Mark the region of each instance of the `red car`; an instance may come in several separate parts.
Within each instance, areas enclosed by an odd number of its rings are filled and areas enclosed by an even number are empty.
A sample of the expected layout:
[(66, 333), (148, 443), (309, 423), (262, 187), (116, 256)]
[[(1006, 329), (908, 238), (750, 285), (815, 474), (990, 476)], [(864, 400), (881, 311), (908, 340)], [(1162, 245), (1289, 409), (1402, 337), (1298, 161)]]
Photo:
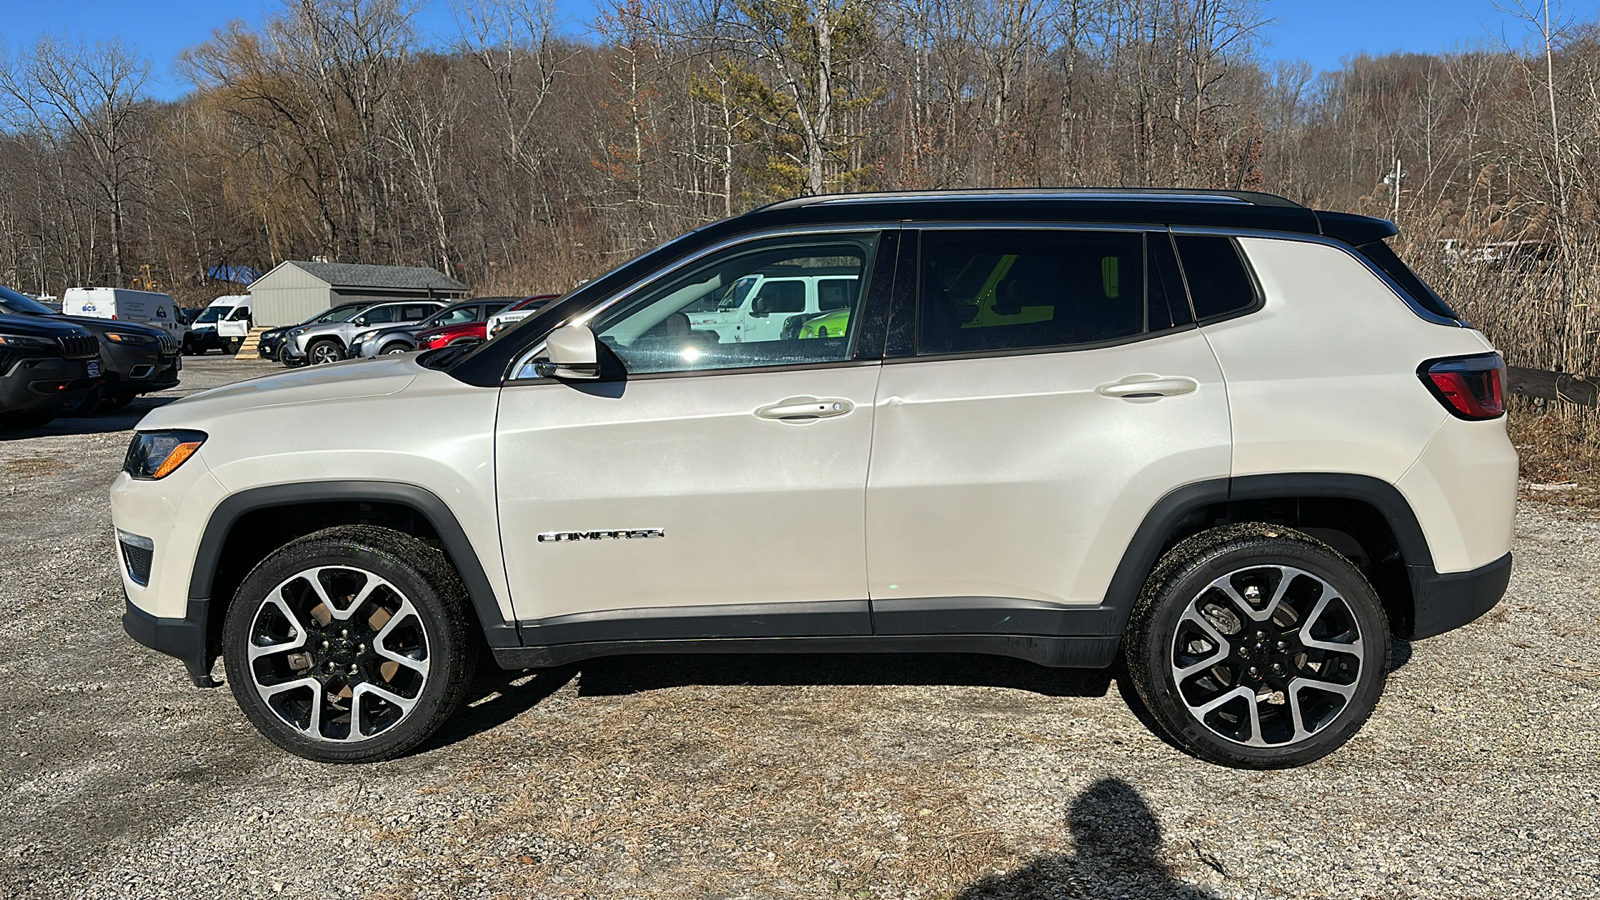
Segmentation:
[[(476, 321), (451, 324), (419, 332), (416, 337), (418, 350), (432, 350), (466, 340), (482, 341), (486, 338), (487, 321)], [(537, 307), (558, 295), (539, 295), (525, 298), (506, 308), (503, 312)]]

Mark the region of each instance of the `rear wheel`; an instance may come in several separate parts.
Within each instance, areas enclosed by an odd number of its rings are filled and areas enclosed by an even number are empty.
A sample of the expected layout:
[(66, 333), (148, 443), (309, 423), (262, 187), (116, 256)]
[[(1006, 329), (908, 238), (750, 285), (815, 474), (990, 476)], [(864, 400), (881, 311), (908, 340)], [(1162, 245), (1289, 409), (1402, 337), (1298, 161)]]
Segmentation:
[(234, 338), (230, 338), (223, 343), (223, 352), (230, 355), (236, 354), (243, 343), (242, 339)]
[(1299, 532), (1263, 523), (1217, 528), (1180, 542), (1159, 562), (1131, 616), (1124, 657), (1136, 691), (1166, 735), (1203, 759), (1231, 767), (1258, 769), (1291, 767), (1320, 759), (1349, 740), (1374, 711), (1385, 684), (1390, 638), (1385, 612), (1367, 580), (1353, 564), (1327, 546)]
[(265, 737), (292, 753), (321, 762), (367, 762), (399, 756), (428, 738), (460, 705), (475, 668), (475, 646), (461, 581), (441, 553), (400, 532), (367, 526), (344, 526), (323, 530), (285, 545), (257, 566), (244, 581), (228, 610), (224, 627), (224, 656), (232, 692), (245, 714)]

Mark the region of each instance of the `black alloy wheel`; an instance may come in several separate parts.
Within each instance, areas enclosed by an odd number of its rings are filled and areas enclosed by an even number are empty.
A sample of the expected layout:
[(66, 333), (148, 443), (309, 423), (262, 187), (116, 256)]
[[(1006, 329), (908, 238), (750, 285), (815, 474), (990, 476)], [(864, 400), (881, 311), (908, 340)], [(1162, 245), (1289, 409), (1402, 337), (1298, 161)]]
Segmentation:
[(1202, 759), (1237, 768), (1266, 769), (1301, 765), (1323, 757), (1348, 741), (1373, 712), (1385, 686), (1390, 638), (1385, 610), (1364, 575), (1349, 560), (1309, 536), (1284, 527), (1253, 523), (1212, 529), (1181, 542), (1160, 560), (1132, 614), (1124, 654), (1136, 691), (1169, 738)]
[(367, 526), (339, 526), (295, 540), (271, 554), (246, 577), (227, 612), (223, 636), (224, 657), (232, 692), (244, 713), (265, 737), (292, 753), (321, 762), (367, 762), (400, 756), (431, 736), (461, 703), (476, 664), (475, 635), (470, 634), (465, 589), (442, 553), (400, 532)]

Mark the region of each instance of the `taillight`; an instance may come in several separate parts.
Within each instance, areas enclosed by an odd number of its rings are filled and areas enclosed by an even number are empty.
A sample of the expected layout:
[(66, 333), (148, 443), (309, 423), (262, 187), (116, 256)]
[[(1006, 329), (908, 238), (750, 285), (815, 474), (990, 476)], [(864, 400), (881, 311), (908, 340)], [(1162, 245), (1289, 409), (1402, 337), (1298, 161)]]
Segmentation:
[(1419, 377), (1446, 409), (1458, 418), (1469, 420), (1485, 420), (1497, 418), (1505, 413), (1504, 392), (1506, 380), (1506, 365), (1498, 353), (1486, 353), (1470, 356), (1454, 357), (1424, 362), (1418, 371)]

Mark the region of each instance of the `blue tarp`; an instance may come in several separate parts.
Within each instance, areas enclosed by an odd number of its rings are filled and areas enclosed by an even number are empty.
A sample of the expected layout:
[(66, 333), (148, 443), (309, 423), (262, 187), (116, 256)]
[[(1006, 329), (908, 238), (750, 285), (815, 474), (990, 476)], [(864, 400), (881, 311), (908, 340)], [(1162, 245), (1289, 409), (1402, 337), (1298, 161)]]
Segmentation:
[(242, 284), (249, 284), (262, 275), (260, 271), (246, 266), (216, 265), (207, 270), (207, 277), (213, 280), (226, 281)]

